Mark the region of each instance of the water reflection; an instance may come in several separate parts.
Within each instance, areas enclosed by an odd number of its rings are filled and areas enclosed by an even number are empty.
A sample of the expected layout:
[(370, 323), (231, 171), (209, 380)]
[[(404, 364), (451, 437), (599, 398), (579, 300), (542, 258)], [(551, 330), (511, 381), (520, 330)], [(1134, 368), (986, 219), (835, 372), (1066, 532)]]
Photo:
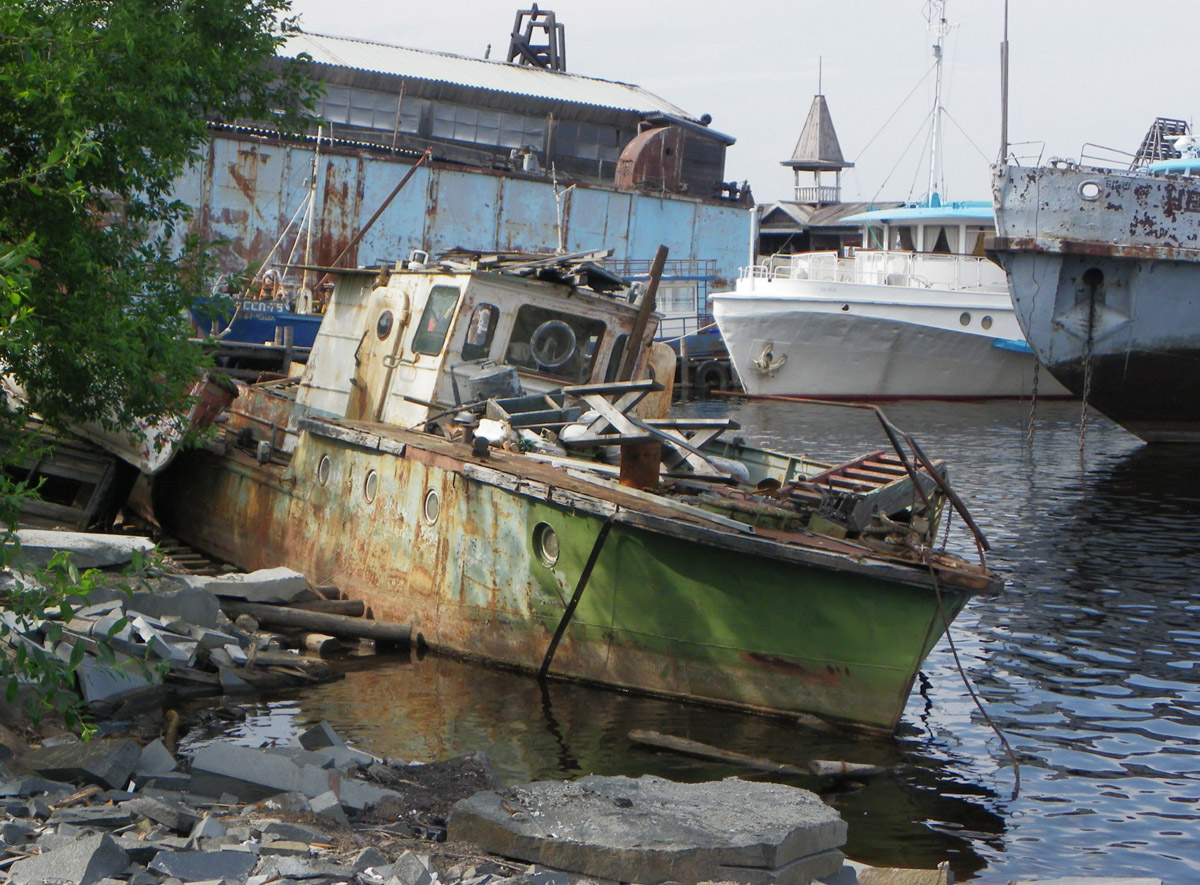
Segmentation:
[[(686, 781), (752, 774), (724, 766), (633, 746), (626, 735), (634, 728), (652, 729), (795, 765), (819, 757), (886, 764), (891, 773), (858, 787), (825, 793), (849, 823), (848, 855), (872, 863), (928, 868), (949, 857), (960, 879), (976, 874), (985, 882), (1072, 876), (1149, 876), (1172, 882), (1200, 881), (1200, 686), (1195, 673), (1200, 642), (1200, 552), (1200, 473), (1189, 448), (1150, 448), (1098, 416), (1090, 417), (1081, 453), (1078, 404), (1038, 404), (1032, 445), (1028, 438), (1029, 403), (983, 404), (906, 403), (884, 407), (891, 420), (915, 435), (929, 454), (950, 463), (952, 482), (993, 544), (988, 562), (1007, 579), (1003, 593), (971, 603), (951, 631), (964, 668), (1020, 758), (1021, 792), (1015, 800), (1013, 767), (968, 695), (944, 641), (930, 656), (894, 739), (835, 738), (796, 730), (781, 722), (561, 684), (541, 690), (535, 680), (435, 658), (354, 664), (346, 680), (259, 710), (238, 730), (248, 740), (325, 719), (374, 752), (405, 759), (437, 759), (478, 749), (488, 752), (506, 781), (584, 774), (657, 774)], [(888, 443), (868, 412), (758, 403), (700, 403), (689, 407), (697, 415), (730, 413), (750, 441), (834, 460)], [(956, 520), (948, 543), (970, 556), (975, 547)], [(812, 789), (825, 786), (796, 778), (790, 782)]]
[[(911, 759), (892, 738), (829, 736), (800, 730), (784, 721), (674, 703), (617, 692), (553, 682), (541, 687), (533, 678), (434, 656), (422, 658), (360, 659), (347, 665), (345, 681), (317, 687), (251, 711), (245, 722), (225, 733), (252, 745), (327, 719), (347, 738), (377, 754), (406, 761), (439, 759), (477, 750), (485, 751), (506, 783), (549, 778), (571, 778), (590, 773), (636, 777), (648, 773), (688, 782), (736, 776), (753, 778), (765, 776), (751, 770), (635, 745), (627, 736), (634, 729), (648, 729), (689, 738), (734, 751), (801, 766), (813, 759), (847, 759), (889, 767), (889, 774), (860, 784), (833, 785), (808, 777), (789, 777), (780, 781), (820, 792), (850, 823), (848, 854), (868, 862), (931, 866), (950, 857), (964, 874), (985, 865), (956, 827), (968, 827), (980, 838), (992, 839), (1003, 831), (1003, 820), (985, 806), (994, 797), (986, 786), (963, 780), (957, 766), (943, 758)], [(201, 733), (190, 736), (193, 746), (204, 741)]]

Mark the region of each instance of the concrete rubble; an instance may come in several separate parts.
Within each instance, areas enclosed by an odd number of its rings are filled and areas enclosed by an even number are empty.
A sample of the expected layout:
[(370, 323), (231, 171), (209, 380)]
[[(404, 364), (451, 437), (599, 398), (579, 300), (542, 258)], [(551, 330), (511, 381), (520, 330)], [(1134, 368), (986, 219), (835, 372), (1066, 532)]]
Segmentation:
[[(0, 645), (45, 653), (76, 662), (75, 677), (78, 695), (94, 717), (106, 718), (123, 706), (159, 704), (169, 694), (253, 692), (339, 678), (337, 673), (317, 658), (295, 652), (304, 640), (260, 631), (253, 622), (238, 625), (221, 611), (221, 599), (285, 602), (318, 598), (300, 573), (279, 568), (221, 577), (199, 577), (145, 569), (133, 576), (104, 571), (86, 599), (73, 598), (74, 612), (66, 622), (58, 607), (48, 607), (44, 619), (20, 617), (10, 610), (0, 609), (0, 620), (6, 628)], [(55, 550), (64, 550), (79, 567), (113, 567), (128, 563), (135, 550), (147, 554), (152, 546), (145, 538), (63, 532), (21, 530), (21, 563), (44, 564)], [(0, 594), (40, 590), (34, 578), (15, 568), (0, 573)]]

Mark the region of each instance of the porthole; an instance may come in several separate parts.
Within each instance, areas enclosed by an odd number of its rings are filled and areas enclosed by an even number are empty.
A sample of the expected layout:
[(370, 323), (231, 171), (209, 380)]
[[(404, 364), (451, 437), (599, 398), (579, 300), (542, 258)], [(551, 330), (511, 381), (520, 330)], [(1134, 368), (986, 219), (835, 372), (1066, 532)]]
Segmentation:
[(842, 311), (847, 312), (851, 309), (850, 308), (848, 304), (843, 304), (841, 308)]
[(1079, 184), (1078, 190), (1081, 198), (1087, 201), (1094, 201), (1098, 199), (1101, 193), (1101, 188), (1098, 182), (1092, 180), (1087, 180)]
[(423, 513), (425, 521), (430, 525), (434, 525), (437, 521), (440, 513), (440, 498), (436, 490), (430, 489), (426, 494), (423, 506)]
[(378, 489), (378, 477), (376, 471), (372, 470), (367, 473), (363, 486), (363, 492), (365, 500), (369, 503), (374, 502)]
[(381, 313), (377, 322), (377, 326), (376, 330), (377, 336), (380, 340), (386, 339), (389, 335), (393, 327), (393, 315), (390, 310), (386, 310)]
[(993, 318), (990, 316), (984, 316), (981, 320), (981, 327), (985, 330), (990, 330), (993, 324)]
[(546, 523), (540, 523), (535, 526), (533, 536), (535, 548), (540, 562), (547, 568), (552, 568), (557, 563), (559, 556), (559, 541), (556, 531)]
[(324, 455), (319, 462), (317, 470), (317, 476), (319, 484), (323, 486), (327, 484), (331, 474), (332, 464), (331, 459), (328, 455)]
[(959, 320), (961, 325), (966, 326), (970, 325), (972, 318), (970, 312), (963, 312), (960, 316)]

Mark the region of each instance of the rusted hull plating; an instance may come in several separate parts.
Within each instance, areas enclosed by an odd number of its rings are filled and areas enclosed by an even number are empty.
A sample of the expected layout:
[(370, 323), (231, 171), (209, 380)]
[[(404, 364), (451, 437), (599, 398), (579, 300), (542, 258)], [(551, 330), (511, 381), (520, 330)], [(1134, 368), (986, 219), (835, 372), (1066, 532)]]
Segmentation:
[(1200, 401), (1192, 393), (1200, 379), (1200, 181), (1185, 177), (1117, 172), (1073, 166), (1028, 168), (1007, 166), (996, 169), (994, 189), (998, 235), (990, 245), (991, 254), (1005, 267), (1019, 323), (1039, 359), (1064, 386), (1147, 442), (1200, 442)]
[[(405, 622), (435, 648), (537, 671), (604, 525), (612, 523), (589, 580), (553, 660), (552, 675), (646, 692), (768, 712), (807, 712), (893, 730), (903, 710), (919, 665), (973, 592), (993, 588), (987, 575), (942, 570), (935, 590), (927, 568), (815, 549), (801, 549), (711, 523), (684, 520), (666, 508), (638, 502), (617, 487), (584, 483), (562, 471), (503, 452), (480, 462), (461, 446), (376, 425), (339, 423), (320, 433), (304, 432), (290, 464), (260, 464), (245, 454), (194, 452), (156, 485), (156, 513), (165, 526), (184, 539), (246, 568), (286, 564), (367, 602), (376, 617)], [(549, 527), (556, 535), (553, 558), (541, 540)]]

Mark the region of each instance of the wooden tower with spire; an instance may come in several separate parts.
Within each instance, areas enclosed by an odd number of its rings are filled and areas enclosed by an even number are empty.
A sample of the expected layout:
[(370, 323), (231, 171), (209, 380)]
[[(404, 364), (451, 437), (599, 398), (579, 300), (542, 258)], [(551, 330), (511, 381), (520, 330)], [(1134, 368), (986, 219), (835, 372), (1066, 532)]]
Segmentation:
[[(854, 166), (844, 159), (825, 98), (822, 94), (816, 94), (791, 159), (781, 163), (794, 170), (794, 201), (819, 206), (840, 202), (840, 179), (842, 170)], [(834, 186), (822, 185), (821, 177), (823, 172), (834, 172)], [(813, 185), (801, 185), (800, 172), (811, 172), (814, 176)]]

